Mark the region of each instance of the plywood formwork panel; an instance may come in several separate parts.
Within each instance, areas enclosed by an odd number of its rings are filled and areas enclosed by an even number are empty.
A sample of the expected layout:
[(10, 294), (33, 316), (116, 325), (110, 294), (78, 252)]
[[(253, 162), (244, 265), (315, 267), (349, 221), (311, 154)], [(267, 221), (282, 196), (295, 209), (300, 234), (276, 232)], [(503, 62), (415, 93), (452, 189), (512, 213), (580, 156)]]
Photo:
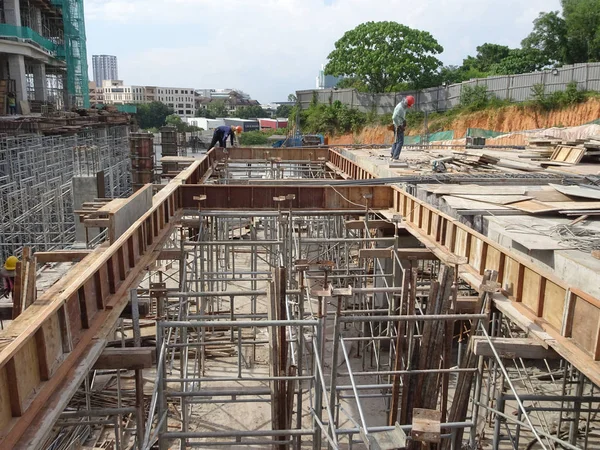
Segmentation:
[(12, 414), (10, 398), (10, 388), (7, 374), (6, 367), (2, 367), (0, 370), (0, 437), (11, 423), (12, 419)]
[(542, 277), (531, 269), (527, 268), (523, 268), (523, 275), (521, 301), (524, 305), (537, 315), (541, 312), (541, 289)]
[(63, 346), (62, 337), (58, 315), (53, 313), (43, 324), (38, 333), (41, 331), (38, 341), (39, 357), (45, 359), (45, 365), (48, 371), (46, 379), (51, 377), (60, 363), (63, 359)]
[(546, 281), (543, 303), (543, 310), (542, 317), (557, 329), (561, 330), (564, 313), (566, 289), (559, 286), (551, 281)]
[[(39, 363), (35, 339), (29, 339), (15, 355), (12, 361), (7, 367), (7, 371), (10, 388), (11, 403), (13, 408), (13, 415), (21, 415), (26, 409), (31, 400), (32, 395), (42, 380), (39, 371)], [(18, 414), (15, 408), (18, 408)], [(14, 369), (15, 373), (11, 373)]]
[(577, 342), (579, 346), (589, 354), (594, 355), (596, 351), (598, 342), (598, 324), (600, 321), (600, 310), (580, 297), (574, 295), (572, 338)]

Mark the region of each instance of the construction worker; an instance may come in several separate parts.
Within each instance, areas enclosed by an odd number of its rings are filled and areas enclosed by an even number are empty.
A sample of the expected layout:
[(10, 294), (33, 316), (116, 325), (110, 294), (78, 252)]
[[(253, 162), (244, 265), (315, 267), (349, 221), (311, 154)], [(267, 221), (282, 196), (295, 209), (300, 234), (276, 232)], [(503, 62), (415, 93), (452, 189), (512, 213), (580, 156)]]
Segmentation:
[(236, 132), (241, 134), (242, 130), (242, 126), (236, 126), (238, 127), (225, 125), (216, 128), (213, 135), (212, 141), (209, 147), (209, 149), (214, 147), (218, 141), (220, 147), (226, 148), (226, 142), (229, 137), (230, 139), (232, 147), (234, 144), (234, 139)]
[(395, 108), (392, 117), (395, 130), (395, 141), (391, 150), (391, 156), (392, 160), (398, 160), (404, 143), (404, 135), (406, 127), (406, 115), (407, 109), (412, 107), (415, 102), (414, 96), (407, 96), (401, 100)]
[(9, 92), (7, 96), (9, 112), (10, 115), (16, 115), (16, 97), (14, 93), (13, 92)]
[(17, 257), (13, 256), (9, 256), (6, 260), (4, 266), (0, 270), (0, 276), (2, 279), (2, 295), (7, 299), (14, 289), (16, 265), (18, 261)]

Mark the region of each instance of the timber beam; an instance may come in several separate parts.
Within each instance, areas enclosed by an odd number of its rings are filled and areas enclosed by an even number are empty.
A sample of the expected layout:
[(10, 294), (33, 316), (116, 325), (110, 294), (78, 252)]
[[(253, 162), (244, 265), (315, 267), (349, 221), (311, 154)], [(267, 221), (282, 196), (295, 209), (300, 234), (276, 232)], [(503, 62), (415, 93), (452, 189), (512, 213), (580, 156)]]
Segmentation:
[[(207, 209), (254, 210), (273, 210), (293, 208), (293, 209), (318, 210), (341, 209), (355, 210), (363, 205), (375, 210), (388, 209), (392, 206), (392, 192), (388, 186), (341, 186), (337, 187), (327, 186), (291, 186), (287, 185), (273, 186), (211, 185), (180, 185), (180, 200), (184, 209), (198, 209), (198, 203), (193, 198), (206, 194), (206, 200), (202, 203), (202, 207)], [(272, 199), (286, 197), (292, 199), (279, 203)]]
[(56, 262), (76, 262), (80, 261), (90, 254), (92, 250), (58, 250), (56, 251), (41, 252), (37, 252), (33, 255), (35, 255), (37, 259), (37, 263), (43, 264), (47, 263)]
[(485, 336), (474, 336), (471, 340), (473, 347), (473, 351), (476, 356), (495, 357), (492, 346), (501, 358), (516, 359), (520, 358), (527, 359), (560, 359), (560, 355), (554, 350), (546, 347), (537, 340), (530, 338), (512, 338), (490, 337), (491, 345)]
[(105, 348), (97, 360), (93, 367), (94, 370), (114, 370), (118, 369), (131, 370), (138, 370), (152, 367), (156, 359), (156, 348), (150, 347), (126, 347), (124, 348)]

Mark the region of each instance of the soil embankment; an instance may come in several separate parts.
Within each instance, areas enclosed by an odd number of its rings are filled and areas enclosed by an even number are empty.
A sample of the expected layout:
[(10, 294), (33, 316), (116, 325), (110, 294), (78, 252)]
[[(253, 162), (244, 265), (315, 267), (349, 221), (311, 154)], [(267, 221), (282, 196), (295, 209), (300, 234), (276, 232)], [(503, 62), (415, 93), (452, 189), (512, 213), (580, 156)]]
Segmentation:
[[(540, 111), (530, 107), (525, 107), (518, 105), (491, 109), (470, 113), (464, 113), (457, 116), (451, 121), (443, 117), (430, 120), (429, 128), (430, 132), (453, 130), (455, 139), (465, 137), (468, 128), (479, 128), (501, 132), (509, 132), (541, 129), (555, 127), (569, 127), (585, 124), (600, 118), (600, 99), (593, 98), (569, 108), (546, 112)], [(393, 133), (383, 126), (366, 127), (359, 133), (350, 133), (328, 139), (331, 144), (345, 145), (354, 144), (389, 144), (393, 142)], [(420, 134), (421, 130), (410, 129), (407, 134), (412, 135)]]

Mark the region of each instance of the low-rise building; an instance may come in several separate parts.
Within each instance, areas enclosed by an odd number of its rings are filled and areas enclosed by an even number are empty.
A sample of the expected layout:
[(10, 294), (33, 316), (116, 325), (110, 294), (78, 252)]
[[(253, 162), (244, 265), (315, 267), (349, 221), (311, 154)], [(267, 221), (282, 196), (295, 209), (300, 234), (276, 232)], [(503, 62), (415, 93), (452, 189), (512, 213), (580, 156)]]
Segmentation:
[(156, 101), (162, 102), (174, 111), (174, 113), (183, 118), (194, 117), (196, 112), (194, 88), (182, 88), (151, 86), (127, 85), (121, 80), (104, 80), (101, 88), (96, 87), (94, 94), (96, 100), (96, 104), (100, 103), (107, 104), (144, 104)]

